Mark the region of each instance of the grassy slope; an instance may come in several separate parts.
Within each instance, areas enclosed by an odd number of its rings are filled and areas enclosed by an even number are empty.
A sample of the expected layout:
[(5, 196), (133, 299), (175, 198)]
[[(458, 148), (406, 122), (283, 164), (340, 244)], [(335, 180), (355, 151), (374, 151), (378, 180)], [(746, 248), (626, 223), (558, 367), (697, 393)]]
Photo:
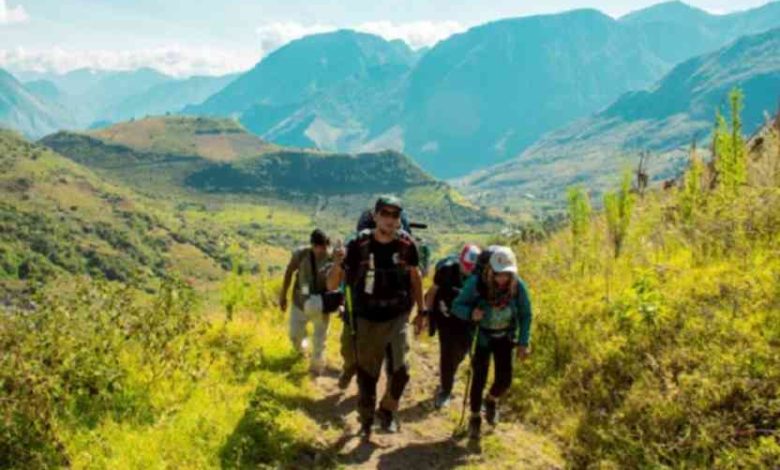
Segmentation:
[(108, 128), (90, 132), (90, 136), (136, 149), (151, 152), (199, 156), (206, 159), (216, 161), (232, 161), (243, 157), (254, 156), (277, 147), (263, 141), (254, 135), (246, 133), (238, 123), (230, 120), (215, 120), (203, 118), (177, 117), (152, 117), (139, 120), (120, 123)]
[[(121, 184), (108, 182), (91, 171), (43, 147), (29, 143), (11, 133), (3, 133), (0, 138), (3, 172), (0, 178), (3, 220), (3, 277), (8, 280), (44, 273), (101, 273), (112, 280), (150, 282), (157, 277), (174, 273), (203, 282), (215, 281), (223, 276), (223, 266), (229, 262), (228, 250), (231, 239), (216, 231), (210, 222), (186, 211), (175, 213), (168, 202), (145, 197)], [(266, 253), (263, 259), (281, 263), (285, 254), (249, 237), (237, 236), (234, 240), (243, 243), (255, 253)]]
[[(581, 241), (574, 242), (570, 233), (561, 232), (545, 243), (520, 243), (515, 246), (535, 299), (535, 357), (522, 371), (511, 399), (518, 417), (554, 432), (565, 445), (567, 461), (575, 467), (634, 467), (757, 468), (777, 462), (780, 452), (776, 439), (780, 413), (776, 398), (780, 390), (779, 324), (780, 306), (780, 167), (775, 166), (775, 177), (742, 189), (737, 197), (715, 191), (705, 193), (690, 222), (680, 219), (678, 191), (651, 194), (637, 204), (622, 257), (614, 260), (603, 216), (595, 217)], [(764, 174), (769, 161), (780, 162), (777, 151), (780, 133), (766, 130), (761, 152), (752, 142), (751, 167), (752, 179)]]
[[(464, 442), (448, 439), (458, 419), (456, 406), (445, 413), (434, 413), (430, 408), (430, 394), (434, 387), (436, 347), (432, 340), (415, 344), (415, 373), (401, 412), (406, 424), (402, 433), (394, 436), (377, 435), (374, 446), (358, 445), (354, 407), (355, 385), (344, 396), (336, 388), (334, 375), (312, 380), (306, 372), (306, 361), (295, 356), (286, 337), (284, 320), (271, 310), (256, 312), (246, 310), (223, 329), (215, 325), (204, 340), (217, 355), (207, 374), (185, 398), (176, 403), (171, 411), (153, 424), (124, 423), (106, 419), (93, 430), (77, 429), (66, 437), (66, 449), (74, 468), (146, 468), (166, 466), (212, 468), (288, 467), (339, 468), (356, 465), (401, 468), (423, 464), (435, 467), (460, 468), (512, 468), (520, 462), (527, 468), (560, 468), (562, 464), (556, 445), (543, 436), (516, 424), (508, 424), (486, 435), (480, 455)], [(340, 363), (337, 353), (341, 322), (334, 321), (329, 340), (328, 360), (334, 366)], [(165, 394), (169, 399), (175, 392)]]
[[(41, 141), (64, 154), (93, 168), (106, 178), (127, 184), (147, 196), (176, 203), (202, 218), (244, 220), (230, 227), (249, 230), (270, 243), (289, 248), (304, 239), (311, 228), (316, 225), (346, 237), (358, 216), (381, 192), (395, 192), (403, 197), (414, 220), (428, 223), (431, 227), (426, 236), (439, 245), (448, 243), (447, 234), (472, 232), (487, 233), (502, 220), (474, 206), (448, 185), (436, 182), (404, 156), (391, 152), (355, 157), (307, 150), (270, 147), (245, 132), (232, 121), (200, 118), (166, 118), (146, 119), (119, 125), (87, 135), (71, 134), (56, 134)], [(315, 186), (300, 183), (302, 174), (317, 174), (320, 178)], [(246, 147), (240, 143), (247, 139), (255, 140), (255, 147)], [(377, 180), (375, 185), (367, 184), (372, 178)], [(240, 149), (223, 153), (224, 149)], [(206, 144), (200, 139), (212, 139)]]

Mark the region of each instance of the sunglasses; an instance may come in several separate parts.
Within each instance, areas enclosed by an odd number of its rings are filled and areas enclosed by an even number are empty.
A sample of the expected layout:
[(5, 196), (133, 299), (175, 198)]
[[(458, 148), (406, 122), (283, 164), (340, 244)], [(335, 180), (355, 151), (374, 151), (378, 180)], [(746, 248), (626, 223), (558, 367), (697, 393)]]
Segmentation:
[(397, 219), (401, 218), (400, 217), (400, 211), (392, 211), (384, 210), (384, 209), (379, 211), (379, 215), (383, 217), (387, 217)]

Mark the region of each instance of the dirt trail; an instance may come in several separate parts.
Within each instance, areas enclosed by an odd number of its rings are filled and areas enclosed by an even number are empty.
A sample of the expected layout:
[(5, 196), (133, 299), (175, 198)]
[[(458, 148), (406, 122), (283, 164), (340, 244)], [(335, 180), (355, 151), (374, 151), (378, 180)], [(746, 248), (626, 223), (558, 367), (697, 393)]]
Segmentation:
[[(376, 430), (367, 444), (357, 436), (359, 427), (355, 408), (357, 391), (355, 380), (344, 393), (337, 386), (337, 371), (333, 370), (312, 380), (317, 396), (308, 412), (322, 427), (320, 438), (333, 455), (338, 466), (350, 468), (413, 469), (446, 469), (462, 466), (470, 468), (526, 468), (555, 469), (563, 467), (563, 460), (557, 447), (548, 437), (530, 431), (521, 424), (507, 421), (500, 422), (495, 429), (483, 424), (483, 436), (479, 444), (470, 443), (467, 438), (453, 439), (452, 434), (457, 424), (461, 409), (467, 363), (462, 364), (451, 405), (447, 409), (439, 411), (433, 409), (432, 396), (437, 383), (438, 342), (434, 340), (415, 341), (412, 350), (412, 378), (405, 392), (399, 413), (401, 428), (397, 434), (387, 434)], [(377, 389), (379, 397), (384, 391), (384, 378)]]

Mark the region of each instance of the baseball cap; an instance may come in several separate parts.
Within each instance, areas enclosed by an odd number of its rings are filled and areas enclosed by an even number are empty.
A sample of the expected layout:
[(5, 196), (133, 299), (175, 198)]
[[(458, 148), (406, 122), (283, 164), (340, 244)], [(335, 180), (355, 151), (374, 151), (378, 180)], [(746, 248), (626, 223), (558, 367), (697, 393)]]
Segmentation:
[(469, 273), (473, 271), (476, 266), (477, 260), (481, 251), (481, 250), (477, 245), (473, 244), (466, 244), (462, 249), (459, 256), (459, 261), (464, 271)]
[(498, 246), (493, 252), (489, 261), (492, 269), (494, 273), (505, 273), (503, 272), (517, 273), (517, 261), (514, 253), (510, 248), (503, 246)]

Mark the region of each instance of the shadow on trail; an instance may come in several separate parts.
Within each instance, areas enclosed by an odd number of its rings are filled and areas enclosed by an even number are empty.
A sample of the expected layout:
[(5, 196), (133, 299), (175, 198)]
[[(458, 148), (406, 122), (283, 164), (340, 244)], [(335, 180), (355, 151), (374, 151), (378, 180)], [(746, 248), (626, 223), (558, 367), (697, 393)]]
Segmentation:
[(357, 396), (353, 395), (346, 397), (341, 393), (336, 392), (319, 400), (307, 400), (303, 403), (303, 407), (306, 413), (315, 420), (320, 423), (325, 422), (343, 428), (346, 426), (346, 416), (357, 407)]
[(377, 469), (389, 470), (398, 469), (407, 470), (413, 468), (438, 469), (447, 469), (466, 464), (468, 456), (473, 454), (476, 450), (463, 447), (451, 439), (447, 439), (428, 443), (410, 444), (379, 456)]
[(433, 414), (437, 412), (434, 408), (433, 401), (432, 399), (427, 399), (419, 401), (410, 407), (400, 409), (398, 412), (399, 419), (402, 425), (405, 423), (415, 423), (423, 421), (429, 418)]

